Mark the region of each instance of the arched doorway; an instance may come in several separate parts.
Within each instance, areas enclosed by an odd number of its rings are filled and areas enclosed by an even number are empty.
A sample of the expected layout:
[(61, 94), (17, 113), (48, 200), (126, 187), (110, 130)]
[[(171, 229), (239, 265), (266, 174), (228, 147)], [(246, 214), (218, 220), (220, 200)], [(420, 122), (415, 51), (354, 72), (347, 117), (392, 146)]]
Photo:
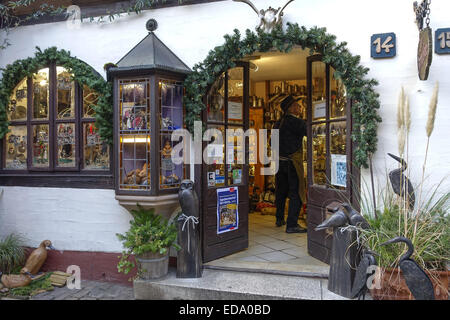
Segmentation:
[[(309, 48), (311, 56), (308, 60), (307, 92), (308, 144), (307, 150), (308, 194), (309, 201), (308, 206), (308, 253), (323, 261), (328, 261), (329, 257), (330, 239), (325, 232), (317, 233), (313, 231), (314, 226), (325, 220), (327, 211), (334, 201), (355, 201), (355, 195), (352, 191), (358, 185), (351, 185), (350, 176), (354, 177), (359, 166), (368, 166), (368, 158), (376, 149), (376, 124), (381, 121), (375, 110), (379, 107), (378, 95), (372, 90), (377, 81), (364, 79), (368, 70), (359, 65), (359, 57), (352, 56), (345, 47), (345, 43), (336, 44), (334, 36), (326, 34), (325, 29), (314, 28), (309, 30), (289, 24), (286, 32), (278, 28), (268, 34), (261, 32), (255, 34), (247, 30), (246, 38), (241, 41), (239, 31), (232, 36), (225, 36), (226, 42), (223, 46), (215, 48), (203, 63), (194, 67), (194, 71), (186, 81), (186, 94), (185, 106), (187, 110), (186, 120), (189, 127), (200, 116), (206, 128), (214, 127), (220, 130), (239, 127), (245, 130), (249, 128), (249, 63), (244, 60), (257, 52), (267, 52), (274, 49), (286, 53), (295, 48)], [(247, 163), (238, 168), (225, 166), (212, 170), (206, 165), (200, 165), (196, 167), (197, 191), (202, 197), (202, 225), (204, 261), (209, 261), (243, 249), (248, 246), (248, 214), (250, 205), (248, 196), (249, 180)], [(220, 235), (217, 231), (217, 187), (236, 187), (240, 196), (238, 205), (240, 228)], [(342, 81), (347, 93), (346, 116), (340, 118), (331, 114), (330, 106), (334, 98), (330, 89), (330, 76)], [(215, 86), (224, 91), (222, 119), (211, 117), (211, 112), (205, 108), (211, 98), (208, 94)], [(336, 131), (338, 122), (346, 133), (344, 153), (336, 154), (331, 151), (332, 131)], [(322, 84), (326, 94), (321, 97), (322, 102), (313, 99), (314, 65), (320, 65)], [(228, 90), (229, 83), (237, 73), (243, 89), (241, 96), (229, 95)], [(332, 175), (336, 175), (338, 163), (340, 168), (345, 167), (345, 186), (342, 181), (330, 189)], [(313, 149), (313, 135), (321, 136), (323, 148), (320, 153)], [(210, 172), (217, 172), (220, 178), (215, 180), (216, 185), (209, 184)], [(242, 118), (230, 117), (230, 105), (235, 115), (237, 105)], [(234, 169), (241, 170), (242, 175), (238, 178), (238, 182), (234, 184)], [(322, 172), (322, 178), (316, 174), (316, 170)], [(353, 149), (353, 142), (357, 142), (357, 147)]]

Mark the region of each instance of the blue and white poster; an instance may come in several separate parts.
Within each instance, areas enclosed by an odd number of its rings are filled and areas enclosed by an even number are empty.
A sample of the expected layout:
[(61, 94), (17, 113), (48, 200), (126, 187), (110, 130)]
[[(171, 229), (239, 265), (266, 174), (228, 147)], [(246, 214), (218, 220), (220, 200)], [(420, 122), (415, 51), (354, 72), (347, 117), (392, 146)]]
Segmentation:
[(238, 188), (234, 187), (225, 188), (217, 189), (217, 234), (219, 234), (239, 229), (238, 228), (239, 217), (238, 210)]
[(331, 155), (331, 184), (337, 186), (346, 187), (347, 175), (346, 155), (332, 154)]

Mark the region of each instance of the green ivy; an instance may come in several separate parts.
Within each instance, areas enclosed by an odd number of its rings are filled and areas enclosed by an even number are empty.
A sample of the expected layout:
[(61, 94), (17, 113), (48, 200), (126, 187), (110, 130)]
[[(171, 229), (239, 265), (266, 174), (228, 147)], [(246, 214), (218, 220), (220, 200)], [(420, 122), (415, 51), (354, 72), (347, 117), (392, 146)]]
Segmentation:
[(10, 97), (17, 84), (25, 77), (30, 77), (40, 69), (45, 67), (53, 62), (67, 69), (73, 75), (73, 79), (81, 85), (85, 85), (94, 90), (98, 93), (99, 97), (97, 104), (93, 108), (96, 113), (96, 125), (103, 140), (111, 145), (113, 141), (113, 108), (112, 85), (103, 79), (94, 69), (84, 62), (76, 58), (71, 56), (69, 51), (59, 50), (55, 47), (51, 47), (43, 51), (37, 46), (37, 50), (34, 57), (18, 60), (13, 63), (6, 66), (3, 70), (3, 75), (0, 84), (0, 139), (3, 138), (8, 131), (9, 122), (7, 116), (7, 111), (10, 101)]
[(194, 121), (200, 121), (201, 111), (206, 108), (202, 101), (207, 89), (217, 78), (223, 72), (230, 68), (235, 67), (235, 62), (255, 52), (266, 52), (274, 48), (286, 53), (290, 51), (295, 46), (299, 46), (303, 49), (310, 48), (310, 54), (321, 54), (325, 63), (329, 63), (336, 70), (334, 75), (337, 79), (341, 79), (346, 87), (348, 98), (353, 100), (352, 110), (353, 124), (352, 138), (356, 145), (354, 152), (354, 164), (359, 167), (368, 167), (369, 156), (377, 150), (377, 126), (382, 121), (377, 111), (380, 107), (379, 94), (375, 92), (374, 87), (379, 83), (375, 80), (366, 78), (369, 69), (360, 65), (360, 56), (353, 56), (346, 47), (346, 42), (337, 43), (335, 36), (327, 33), (325, 28), (314, 27), (310, 29), (293, 24), (288, 23), (286, 32), (279, 26), (270, 33), (260, 31), (254, 32), (247, 29), (245, 38), (241, 38), (240, 32), (236, 29), (232, 35), (224, 35), (225, 43), (212, 49), (204, 61), (194, 66), (193, 71), (184, 82), (186, 93), (184, 100), (186, 111), (185, 121), (189, 131), (193, 130)]

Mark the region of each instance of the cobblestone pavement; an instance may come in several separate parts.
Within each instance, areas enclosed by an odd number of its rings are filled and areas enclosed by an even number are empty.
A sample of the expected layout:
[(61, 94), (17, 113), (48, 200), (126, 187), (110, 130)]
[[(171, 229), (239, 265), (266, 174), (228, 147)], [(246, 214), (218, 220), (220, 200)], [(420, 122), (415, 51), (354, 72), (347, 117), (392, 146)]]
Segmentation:
[(66, 286), (61, 288), (54, 287), (56, 289), (36, 295), (30, 300), (134, 300), (133, 288), (130, 286), (126, 286), (119, 284), (107, 282), (87, 281), (81, 281), (81, 289), (68, 289)]

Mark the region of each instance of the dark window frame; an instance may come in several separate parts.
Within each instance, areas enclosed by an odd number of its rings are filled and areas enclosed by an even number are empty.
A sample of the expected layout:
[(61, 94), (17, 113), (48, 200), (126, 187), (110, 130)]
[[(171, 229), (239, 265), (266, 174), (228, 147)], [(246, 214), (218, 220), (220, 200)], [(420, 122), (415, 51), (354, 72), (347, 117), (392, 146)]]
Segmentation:
[[(33, 96), (32, 77), (27, 77), (27, 119), (19, 121), (10, 120), (10, 126), (18, 126), (22, 125), (27, 127), (27, 169), (6, 169), (6, 136), (0, 140), (0, 146), (2, 155), (0, 173), (0, 184), (7, 186), (57, 187), (74, 188), (85, 188), (89, 189), (93, 188), (110, 189), (114, 189), (113, 170), (113, 161), (112, 146), (109, 146), (109, 169), (84, 169), (84, 124), (89, 123), (95, 124), (95, 117), (83, 117), (84, 110), (83, 101), (83, 87), (75, 80), (74, 93), (75, 113), (73, 118), (69, 119), (57, 119), (56, 113), (57, 101), (57, 64), (53, 62), (41, 68), (49, 68), (49, 98), (48, 119), (32, 119), (33, 105)], [(74, 123), (75, 127), (75, 167), (57, 167), (57, 155), (58, 151), (57, 140), (57, 125), (66, 123)], [(37, 167), (33, 167), (32, 162), (33, 142), (33, 134), (32, 130), (33, 126), (39, 124), (48, 124), (49, 128), (49, 140), (48, 144), (49, 160), (49, 166), (44, 168)]]
[[(120, 172), (120, 158), (118, 150), (113, 152), (115, 183), (115, 191), (116, 195), (127, 196), (160, 196), (178, 193), (179, 188), (159, 189), (159, 183), (160, 165), (159, 161), (160, 149), (160, 135), (161, 131), (160, 122), (160, 95), (157, 83), (161, 80), (166, 80), (178, 82), (183, 82), (187, 76), (170, 71), (161, 69), (154, 69), (150, 70), (144, 69), (140, 70), (131, 70), (123, 71), (118, 74), (114, 75), (112, 79), (114, 88), (113, 92), (114, 106), (114, 145), (118, 147), (113, 147), (114, 151), (120, 147), (119, 142), (120, 135), (119, 132), (119, 81), (126, 80), (149, 79), (150, 83), (150, 151), (150, 174), (151, 186), (149, 190), (127, 190), (119, 188)], [(185, 176), (179, 180), (190, 179), (190, 165), (187, 165), (184, 172)]]

